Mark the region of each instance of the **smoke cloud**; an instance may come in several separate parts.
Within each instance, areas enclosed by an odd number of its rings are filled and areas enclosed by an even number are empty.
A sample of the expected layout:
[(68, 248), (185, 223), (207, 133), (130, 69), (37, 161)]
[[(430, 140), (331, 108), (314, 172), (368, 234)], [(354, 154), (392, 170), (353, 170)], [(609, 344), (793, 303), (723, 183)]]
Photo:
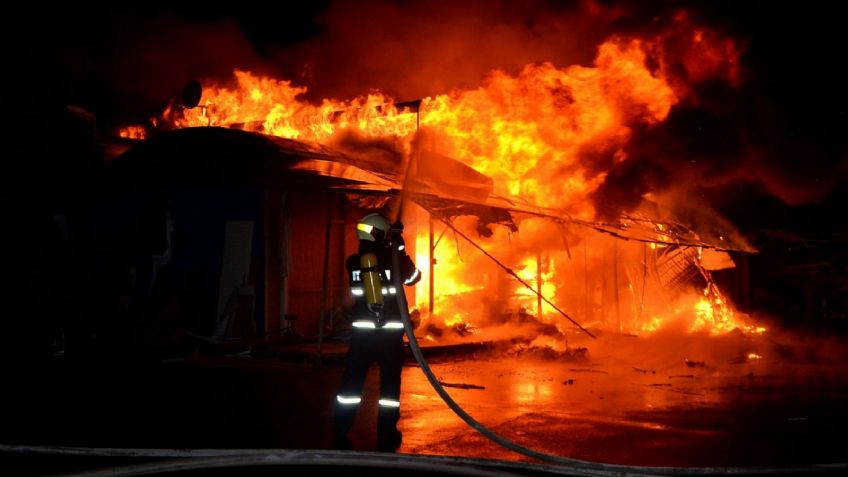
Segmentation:
[[(848, 96), (838, 69), (839, 15), (822, 6), (807, 11), (760, 2), (701, 2), (649, 5), (630, 1), (516, 2), (471, 0), (462, 2), (371, 0), (359, 2), (333, 1), (306, 6), (246, 7), (87, 7), (67, 4), (47, 12), (23, 11), (15, 20), (24, 27), (4, 34), (10, 67), (8, 103), (21, 112), (33, 109), (33, 101), (76, 104), (94, 111), (100, 124), (145, 120), (158, 112), (189, 78), (231, 81), (233, 68), (290, 80), (309, 89), (305, 99), (316, 101), (326, 97), (347, 99), (376, 90), (401, 101), (476, 87), (495, 68), (515, 76), (527, 64), (549, 61), (556, 67), (592, 64), (599, 44), (611, 36), (653, 38), (650, 68), (668, 78), (681, 99), (664, 122), (649, 126), (634, 125), (634, 133), (624, 149), (628, 160), (616, 163), (603, 148), (585, 150), (583, 165), (611, 171), (593, 197), (597, 210), (606, 215), (636, 207), (646, 193), (661, 193), (686, 182), (690, 198), (714, 196), (715, 191), (752, 182), (790, 206), (819, 201), (845, 177), (848, 150), (841, 134), (848, 125)], [(727, 62), (738, 53), (739, 63)]]

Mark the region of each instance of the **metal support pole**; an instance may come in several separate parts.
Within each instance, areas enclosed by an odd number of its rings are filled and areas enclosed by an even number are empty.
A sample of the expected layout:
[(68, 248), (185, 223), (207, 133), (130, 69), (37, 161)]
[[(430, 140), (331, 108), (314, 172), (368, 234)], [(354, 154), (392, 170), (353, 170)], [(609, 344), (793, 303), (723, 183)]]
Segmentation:
[(435, 260), (434, 253), (435, 249), (434, 238), (434, 222), (433, 224), (432, 213), (429, 217), (429, 290), (428, 288), (429, 296), (429, 316), (433, 317), (434, 311), (434, 278), (435, 272), (434, 268)]
[(329, 268), (330, 245), (333, 208), (334, 202), (334, 197), (327, 209), (327, 217), (325, 229), (325, 241), (323, 266), (322, 289), (320, 316), (318, 333), (317, 356), (316, 365), (322, 366), (322, 350), (324, 329), (326, 313), (326, 309), (328, 290)]
[(542, 318), (542, 288), (543, 284), (542, 269), (542, 256), (541, 252), (537, 252), (537, 257), (537, 318), (540, 319)]
[(618, 268), (619, 264), (618, 253), (618, 247), (617, 242), (613, 242), (613, 280), (615, 307), (616, 316), (618, 332), (622, 332), (620, 308), (619, 283)]

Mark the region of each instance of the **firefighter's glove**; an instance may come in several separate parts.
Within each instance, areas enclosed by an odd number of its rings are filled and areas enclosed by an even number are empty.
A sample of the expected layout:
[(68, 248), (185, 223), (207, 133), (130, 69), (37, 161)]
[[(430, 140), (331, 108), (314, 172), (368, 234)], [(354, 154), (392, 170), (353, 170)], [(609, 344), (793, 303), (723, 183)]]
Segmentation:
[(403, 223), (399, 220), (395, 221), (392, 225), (391, 223), (390, 230), (395, 234), (399, 235), (403, 233), (404, 227)]
[(391, 243), (393, 247), (400, 251), (405, 251), (405, 243), (403, 237), (399, 234), (397, 234), (392, 236)]

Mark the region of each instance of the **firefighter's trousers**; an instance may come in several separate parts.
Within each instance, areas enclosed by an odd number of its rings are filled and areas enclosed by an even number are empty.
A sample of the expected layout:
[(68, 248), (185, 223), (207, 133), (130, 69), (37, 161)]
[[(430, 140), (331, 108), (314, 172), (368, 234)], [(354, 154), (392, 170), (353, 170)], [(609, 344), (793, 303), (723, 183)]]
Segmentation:
[(380, 389), (377, 430), (379, 436), (394, 436), (397, 431), (396, 427), (399, 417), (401, 373), (403, 358), (403, 329), (367, 328), (353, 328), (349, 349), (346, 359), (346, 364), (337, 398), (335, 414), (335, 422), (337, 434), (345, 436), (350, 429), (361, 400), (363, 387), (370, 364), (375, 363), (380, 367)]

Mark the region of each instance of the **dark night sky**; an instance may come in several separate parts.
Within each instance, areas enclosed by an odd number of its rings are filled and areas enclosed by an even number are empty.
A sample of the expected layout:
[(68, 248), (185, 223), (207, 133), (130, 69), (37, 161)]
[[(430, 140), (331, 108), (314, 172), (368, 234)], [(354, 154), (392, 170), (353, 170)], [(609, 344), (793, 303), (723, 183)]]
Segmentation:
[(57, 8), (34, 4), (4, 18), (7, 122), (38, 122), (40, 111), (71, 103), (96, 113), (100, 127), (141, 121), (156, 113), (189, 78), (228, 78), (236, 67), (308, 85), (310, 99), (331, 96), (344, 99), (376, 89), (403, 100), (476, 85), (492, 67), (514, 72), (526, 63), (549, 60), (557, 66), (591, 63), (598, 44), (612, 34), (648, 34), (666, 24), (675, 12), (684, 7), (694, 20), (744, 44), (745, 81), (736, 91), (709, 83), (699, 86), (700, 105), (676, 109), (663, 126), (647, 132), (631, 145), (632, 162), (612, 173), (601, 201), (621, 197), (621, 191), (641, 192), (664, 186), (684, 167), (706, 178), (704, 186), (691, 188), (745, 230), (776, 227), (794, 228), (807, 234), (846, 230), (842, 206), (846, 193), (848, 92), (842, 66), (846, 42), (838, 9), (827, 2), (789, 4), (767, 1), (725, 2), (559, 2), (536, 0), (527, 2), (445, 1), (285, 2), (259, 7), (233, 2), (212, 8), (194, 5), (166, 6), (84, 7), (71, 2)]

